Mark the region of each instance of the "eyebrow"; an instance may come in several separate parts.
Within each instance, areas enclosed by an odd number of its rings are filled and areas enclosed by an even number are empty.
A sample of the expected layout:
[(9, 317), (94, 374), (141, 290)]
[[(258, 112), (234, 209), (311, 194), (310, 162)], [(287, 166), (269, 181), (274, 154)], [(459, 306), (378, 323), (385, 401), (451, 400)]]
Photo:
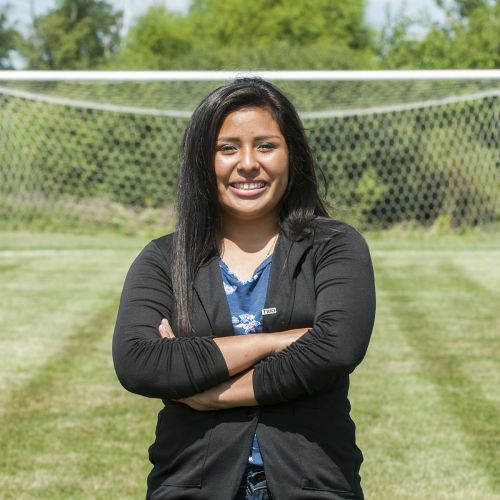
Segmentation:
[[(223, 137), (219, 137), (218, 136), (217, 141), (223, 141), (236, 142), (240, 141), (240, 137), (233, 137), (225, 136)], [(266, 135), (260, 136), (255, 137), (254, 140), (258, 141), (262, 140), (271, 139), (275, 138), (280, 139), (280, 136), (271, 134), (270, 135)]]

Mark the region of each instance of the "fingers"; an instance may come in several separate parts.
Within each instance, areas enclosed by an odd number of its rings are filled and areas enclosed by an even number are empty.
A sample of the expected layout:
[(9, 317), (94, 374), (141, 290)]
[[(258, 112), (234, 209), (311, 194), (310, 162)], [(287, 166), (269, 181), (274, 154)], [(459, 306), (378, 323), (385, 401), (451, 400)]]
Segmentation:
[(164, 318), (159, 326), (159, 332), (162, 338), (172, 339), (176, 337), (175, 336), (173, 332), (167, 319)]

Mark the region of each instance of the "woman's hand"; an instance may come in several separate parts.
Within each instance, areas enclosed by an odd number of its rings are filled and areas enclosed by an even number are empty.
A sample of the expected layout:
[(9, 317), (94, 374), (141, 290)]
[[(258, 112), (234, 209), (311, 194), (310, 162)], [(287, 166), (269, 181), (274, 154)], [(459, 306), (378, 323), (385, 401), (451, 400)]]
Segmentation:
[(158, 328), (159, 330), (160, 336), (163, 338), (171, 339), (175, 338), (175, 336), (167, 319), (164, 318)]
[[(179, 402), (185, 404), (189, 406), (193, 409), (199, 411), (207, 411), (216, 409), (220, 409), (214, 406), (212, 402), (211, 404), (213, 394), (210, 393), (211, 389), (206, 391), (189, 397), (178, 399), (173, 401)], [(173, 331), (167, 319), (164, 318), (158, 328), (161, 338), (171, 339), (175, 338)]]

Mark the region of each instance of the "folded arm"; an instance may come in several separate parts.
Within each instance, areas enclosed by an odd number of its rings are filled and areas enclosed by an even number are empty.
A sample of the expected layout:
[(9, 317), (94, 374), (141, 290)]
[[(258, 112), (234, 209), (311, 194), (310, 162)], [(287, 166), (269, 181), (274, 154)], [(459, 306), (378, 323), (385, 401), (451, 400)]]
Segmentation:
[(307, 333), (283, 350), (260, 361), (250, 370), (182, 402), (200, 410), (219, 409), (240, 406), (275, 404), (307, 396), (332, 384), (335, 380), (352, 372), (364, 357), (372, 331), (375, 311), (375, 296), (373, 272), (369, 251), (361, 235), (351, 228), (345, 232), (336, 234), (322, 244), (317, 251), (315, 279), (316, 308), (314, 325)]
[(216, 339), (209, 336), (195, 337), (162, 338), (157, 332), (162, 319), (172, 317), (173, 299), (171, 281), (165, 266), (166, 258), (156, 243), (152, 242), (146, 246), (131, 266), (125, 281), (113, 338), (113, 358), (116, 372), (121, 383), (128, 390), (145, 396), (166, 399), (177, 399), (201, 393), (228, 380), (231, 376), (247, 369), (263, 358), (284, 348), (300, 336), (295, 332), (282, 332), (274, 338), (264, 334), (241, 337), (223, 337)]
[[(264, 335), (254, 334), (243, 336), (219, 338), (214, 340), (219, 346), (232, 375), (230, 379), (199, 393), (177, 400), (199, 411), (217, 410), (241, 406), (253, 406), (257, 404), (255, 399), (252, 380), (253, 374), (253, 369), (247, 370), (249, 361), (256, 358), (262, 349), (260, 344), (269, 346), (267, 355), (273, 354), (283, 350), (305, 333), (307, 329), (297, 329), (284, 332), (278, 332), (271, 335)], [(167, 319), (163, 319), (159, 327), (159, 332), (162, 338), (169, 339), (175, 339), (175, 335)], [(253, 342), (257, 338), (262, 338), (262, 342)], [(246, 368), (240, 369), (244, 364)]]
[(310, 395), (327, 387), (340, 378), (351, 373), (362, 360), (366, 352), (372, 331), (375, 313), (375, 291), (373, 271), (369, 251), (365, 241), (358, 232), (348, 225), (343, 230), (332, 234), (320, 243), (315, 253), (315, 295), (316, 299), (315, 316), (313, 327), (297, 341), (284, 350), (261, 361), (254, 366), (253, 383), (255, 399), (260, 405), (273, 404), (292, 400)]

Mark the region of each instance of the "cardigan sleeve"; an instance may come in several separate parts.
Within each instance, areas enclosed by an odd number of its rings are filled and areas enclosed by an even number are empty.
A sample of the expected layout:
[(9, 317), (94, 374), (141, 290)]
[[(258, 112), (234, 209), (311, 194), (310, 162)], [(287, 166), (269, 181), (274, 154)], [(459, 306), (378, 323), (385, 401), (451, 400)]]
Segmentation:
[(112, 349), (115, 369), (120, 382), (127, 390), (145, 396), (166, 399), (175, 399), (189, 396), (203, 391), (228, 379), (229, 373), (221, 351), (211, 337), (177, 337), (173, 339), (164, 339), (159, 335), (158, 328), (162, 318), (172, 319), (173, 298), (171, 281), (166, 267), (167, 257), (154, 240), (146, 246), (132, 264), (125, 281), (114, 332)]
[(316, 307), (313, 327), (297, 341), (284, 350), (259, 362), (254, 368), (253, 384), (256, 400), (261, 405), (274, 404), (304, 397), (327, 387), (341, 377), (348, 375), (362, 360), (367, 349), (373, 327), (375, 311), (375, 295), (373, 269), (368, 248), (362, 236), (350, 226), (344, 226), (344, 230), (332, 233), (328, 238), (320, 243), (314, 257), (315, 262), (314, 279)]

